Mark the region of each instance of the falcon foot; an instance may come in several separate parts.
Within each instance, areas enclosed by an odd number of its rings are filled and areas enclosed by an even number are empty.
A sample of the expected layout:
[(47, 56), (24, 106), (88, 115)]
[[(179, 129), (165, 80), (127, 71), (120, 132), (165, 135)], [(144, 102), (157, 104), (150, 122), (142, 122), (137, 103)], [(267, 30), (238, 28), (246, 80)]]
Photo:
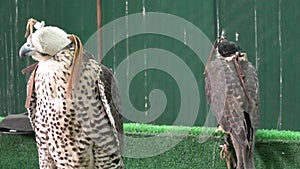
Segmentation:
[(223, 149), (220, 152), (220, 157), (223, 161), (224, 159), (226, 160), (226, 164), (228, 169), (231, 169), (231, 166), (233, 166), (233, 168), (236, 168), (236, 162), (232, 154), (231, 153), (228, 145), (224, 144), (225, 145), (221, 145), (219, 146)]
[(215, 130), (215, 134), (221, 133), (225, 134), (225, 130), (220, 126)]

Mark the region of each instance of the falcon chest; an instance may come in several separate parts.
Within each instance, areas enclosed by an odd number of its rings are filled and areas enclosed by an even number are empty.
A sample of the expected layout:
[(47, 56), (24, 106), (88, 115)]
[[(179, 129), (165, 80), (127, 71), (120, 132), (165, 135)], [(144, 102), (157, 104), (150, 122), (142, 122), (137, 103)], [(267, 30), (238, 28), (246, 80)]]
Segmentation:
[[(86, 165), (91, 162), (88, 157), (88, 154), (91, 154), (90, 146), (92, 142), (86, 138), (79, 123), (76, 115), (76, 111), (74, 107), (74, 101), (66, 99), (67, 88), (71, 70), (70, 69), (72, 52), (66, 50), (66, 52), (62, 51), (52, 58), (45, 61), (40, 61), (35, 74), (35, 79), (34, 90), (36, 94), (36, 100), (37, 104), (35, 116), (35, 125), (36, 139), (38, 144), (48, 150), (57, 166), (64, 167), (67, 165), (73, 166)], [(82, 152), (88, 153), (85, 156)]]
[[(41, 127), (47, 130), (48, 136), (50, 140), (52, 136), (62, 136), (73, 131), (74, 129), (69, 128), (70, 126), (74, 127), (75, 119), (75, 115), (73, 107), (69, 100), (67, 103), (66, 96), (66, 89), (70, 74), (69, 66), (71, 62), (66, 58), (59, 58), (62, 60), (55, 60), (54, 58), (44, 61), (40, 61), (35, 75), (35, 88), (37, 103), (36, 121), (42, 125)], [(36, 126), (37, 128), (40, 126)]]

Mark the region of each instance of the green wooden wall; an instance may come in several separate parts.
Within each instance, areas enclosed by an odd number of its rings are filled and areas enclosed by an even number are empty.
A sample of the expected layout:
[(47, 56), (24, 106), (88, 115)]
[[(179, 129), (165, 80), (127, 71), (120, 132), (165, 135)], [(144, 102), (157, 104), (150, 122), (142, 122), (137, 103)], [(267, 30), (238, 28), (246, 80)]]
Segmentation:
[(289, 129), (294, 129), (299, 130), (300, 126), (297, 121), (300, 117), (299, 111), (300, 109), (300, 92), (298, 88), (300, 85), (300, 79), (298, 78), (300, 71), (298, 64), (300, 64), (300, 60), (297, 55), (300, 51), (297, 45), (300, 36), (299, 32), (300, 24), (299, 19), (300, 15), (300, 11), (296, 9), (300, 8), (300, 1), (294, 0), (254, 0), (250, 1), (244, 0), (239, 1), (229, 0), (218, 0), (218, 17), (220, 21), (220, 28), (224, 29), (231, 33), (232, 38), (237, 31), (239, 33), (240, 43), (243, 48), (249, 53), (249, 58), (256, 66), (259, 72), (260, 88), (260, 110), (261, 126), (266, 128)]
[[(299, 78), (300, 70), (297, 66), (300, 62), (297, 56), (299, 36), (300, 0), (213, 0), (208, 1), (192, 0), (183, 1), (179, 0), (102, 0), (102, 21), (103, 25), (109, 24), (116, 19), (133, 14), (148, 12), (164, 13), (172, 16), (176, 16), (195, 25), (199, 29), (212, 41), (221, 34), (224, 29), (228, 38), (234, 40), (238, 34), (238, 42), (248, 54), (248, 58), (258, 69), (260, 84), (260, 128), (300, 130), (300, 126), (297, 121), (300, 117), (299, 90), (300, 82)], [(96, 30), (96, 0), (90, 1), (68, 0), (61, 1), (57, 0), (2, 0), (0, 4), (0, 79), (0, 115), (4, 116), (8, 114), (24, 112), (25, 89), (27, 76), (20, 74), (21, 69), (32, 63), (31, 59), (19, 60), (18, 55), (18, 49), (25, 42), (24, 35), (27, 19), (31, 17), (41, 20), (45, 20), (47, 25), (57, 25), (70, 33), (76, 33), (85, 43)], [(119, 42), (112, 47), (105, 56), (103, 63), (115, 71), (121, 62), (127, 59), (127, 56), (144, 49), (157, 48), (172, 52), (184, 62), (192, 73), (199, 89), (199, 93), (191, 93), (191, 99), (194, 94), (199, 94), (200, 100), (195, 125), (204, 125), (206, 116), (209, 109), (205, 101), (204, 88), (203, 63), (194, 51), (188, 45), (170, 37), (159, 34), (146, 33), (129, 37)], [(166, 109), (150, 123), (157, 124), (174, 124), (179, 114), (184, 116), (193, 118), (193, 112), (180, 112), (181, 100), (180, 86), (175, 79), (167, 72), (151, 68), (137, 74), (128, 85), (130, 94), (122, 96), (131, 101), (134, 107), (146, 117), (151, 116), (145, 113), (151, 106), (149, 95), (153, 89), (159, 89), (164, 92), (167, 102)], [(135, 28), (128, 23), (123, 25), (118, 25), (117, 29), (129, 31)], [(129, 69), (134, 69), (135, 65), (129, 65)], [(160, 28), (165, 22), (161, 20), (162, 25), (156, 25)], [(179, 67), (177, 74), (183, 69)], [(191, 105), (195, 100), (190, 100)], [(162, 62), (158, 59), (156, 63)], [(147, 54), (146, 58), (152, 55)], [(115, 34), (111, 38), (119, 35)], [(169, 67), (173, 66), (165, 63)]]
[(21, 113), (26, 111), (24, 107), (26, 95), (26, 79), (29, 75), (25, 76), (21, 74), (21, 70), (33, 62), (31, 58), (21, 59), (18, 56), (18, 52), (21, 45), (26, 42), (24, 36), (27, 20), (32, 17), (39, 20), (45, 20), (48, 25), (56, 25), (71, 33), (75, 33), (85, 41), (90, 35), (96, 31), (96, 2), (84, 3), (79, 1), (75, 3), (71, 0), (66, 0), (62, 1), (56, 0), (52, 1), (48, 0), (4, 0), (0, 2), (0, 24), (1, 22), (0, 31), (0, 80), (1, 78), (0, 87), (0, 115), (4, 116), (8, 114), (14, 114)]

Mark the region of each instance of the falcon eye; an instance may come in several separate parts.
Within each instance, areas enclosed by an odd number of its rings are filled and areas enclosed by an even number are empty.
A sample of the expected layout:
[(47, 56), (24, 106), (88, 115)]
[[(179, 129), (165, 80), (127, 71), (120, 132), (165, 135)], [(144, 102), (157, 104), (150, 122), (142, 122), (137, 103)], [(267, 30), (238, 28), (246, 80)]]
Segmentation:
[(44, 53), (40, 52), (38, 53), (42, 56), (49, 56), (49, 54)]

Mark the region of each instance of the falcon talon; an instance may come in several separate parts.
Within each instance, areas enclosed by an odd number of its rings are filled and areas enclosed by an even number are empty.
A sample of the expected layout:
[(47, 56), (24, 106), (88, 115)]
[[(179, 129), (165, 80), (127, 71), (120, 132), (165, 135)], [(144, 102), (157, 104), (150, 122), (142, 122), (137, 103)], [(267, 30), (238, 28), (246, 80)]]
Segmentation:
[(218, 146), (221, 148), (222, 148), (220, 152), (220, 157), (222, 160), (226, 159), (227, 155), (229, 151), (229, 149), (227, 145), (225, 144), (221, 145)]
[(233, 168), (236, 168), (236, 162), (230, 151), (229, 146), (225, 144), (221, 145), (220, 144), (220, 148), (222, 148), (220, 152), (220, 159), (224, 160), (226, 161), (226, 165), (228, 169), (232, 168), (230, 167), (233, 166)]

